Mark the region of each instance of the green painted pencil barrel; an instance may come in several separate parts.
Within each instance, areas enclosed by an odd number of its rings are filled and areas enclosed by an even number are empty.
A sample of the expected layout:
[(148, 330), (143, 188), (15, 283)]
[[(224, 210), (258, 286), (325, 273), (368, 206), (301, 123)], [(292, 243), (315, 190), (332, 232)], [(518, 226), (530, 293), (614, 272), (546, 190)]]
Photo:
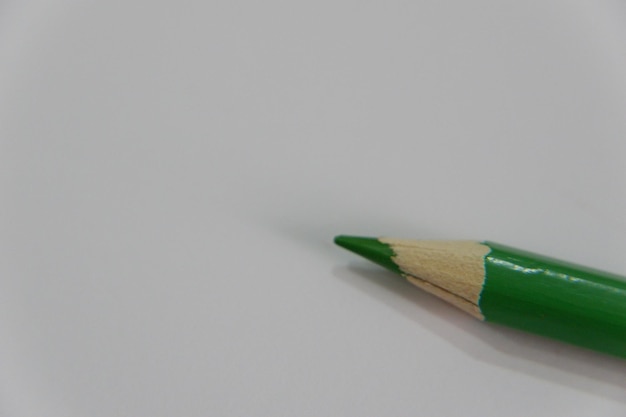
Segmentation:
[(619, 276), (553, 259), (491, 242), (483, 242), (492, 249), (485, 257), (485, 281), (480, 297), (479, 306), (486, 321), (502, 324), (626, 358), (626, 282)]

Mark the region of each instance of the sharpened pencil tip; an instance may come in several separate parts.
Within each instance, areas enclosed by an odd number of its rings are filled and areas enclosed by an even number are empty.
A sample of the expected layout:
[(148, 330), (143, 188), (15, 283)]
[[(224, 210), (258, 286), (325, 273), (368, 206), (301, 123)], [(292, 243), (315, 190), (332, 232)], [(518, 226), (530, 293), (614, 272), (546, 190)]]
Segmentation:
[(341, 235), (335, 237), (334, 241), (337, 245), (357, 254), (390, 270), (397, 273), (401, 273), (400, 269), (392, 259), (395, 254), (390, 246), (376, 238)]

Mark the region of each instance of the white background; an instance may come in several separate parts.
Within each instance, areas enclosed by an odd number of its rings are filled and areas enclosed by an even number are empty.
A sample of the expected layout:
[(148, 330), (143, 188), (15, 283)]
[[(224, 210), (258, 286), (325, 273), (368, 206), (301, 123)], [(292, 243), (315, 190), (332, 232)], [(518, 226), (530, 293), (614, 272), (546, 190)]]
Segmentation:
[(430, 239), (489, 239), (619, 273), (626, 273), (626, 5), (616, 1), (292, 1), (118, 1), (4, 1), (0, 6), (0, 410), (2, 416), (493, 416), (626, 416), (626, 361), (475, 321), (380, 268), (332, 245), (333, 236), (338, 233)]

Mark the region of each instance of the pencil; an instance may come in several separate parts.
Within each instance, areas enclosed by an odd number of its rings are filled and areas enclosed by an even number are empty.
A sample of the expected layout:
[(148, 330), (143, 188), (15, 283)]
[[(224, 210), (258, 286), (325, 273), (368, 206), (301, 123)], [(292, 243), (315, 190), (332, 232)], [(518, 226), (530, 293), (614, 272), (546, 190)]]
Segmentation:
[(414, 285), (437, 296), (480, 320), (501, 324), (617, 356), (626, 357), (626, 278), (613, 274), (559, 260), (488, 241), (428, 241), (346, 236), (336, 236), (335, 243), (384, 267), (403, 276)]

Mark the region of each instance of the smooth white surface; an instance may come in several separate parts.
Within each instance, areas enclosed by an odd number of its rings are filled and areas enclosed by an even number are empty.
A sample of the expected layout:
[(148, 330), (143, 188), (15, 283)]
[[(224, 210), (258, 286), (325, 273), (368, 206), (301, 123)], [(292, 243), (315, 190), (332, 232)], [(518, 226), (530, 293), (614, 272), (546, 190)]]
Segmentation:
[(479, 323), (386, 272), (331, 245), (334, 234), (388, 235), (411, 238), (485, 238), (626, 274), (626, 140), (626, 9), (621, 2), (530, 1), (382, 2), (296, 1), (188, 2), (4, 2), (0, 7), (0, 410), (2, 416), (449, 416), (626, 416), (626, 362), (518, 332)]

